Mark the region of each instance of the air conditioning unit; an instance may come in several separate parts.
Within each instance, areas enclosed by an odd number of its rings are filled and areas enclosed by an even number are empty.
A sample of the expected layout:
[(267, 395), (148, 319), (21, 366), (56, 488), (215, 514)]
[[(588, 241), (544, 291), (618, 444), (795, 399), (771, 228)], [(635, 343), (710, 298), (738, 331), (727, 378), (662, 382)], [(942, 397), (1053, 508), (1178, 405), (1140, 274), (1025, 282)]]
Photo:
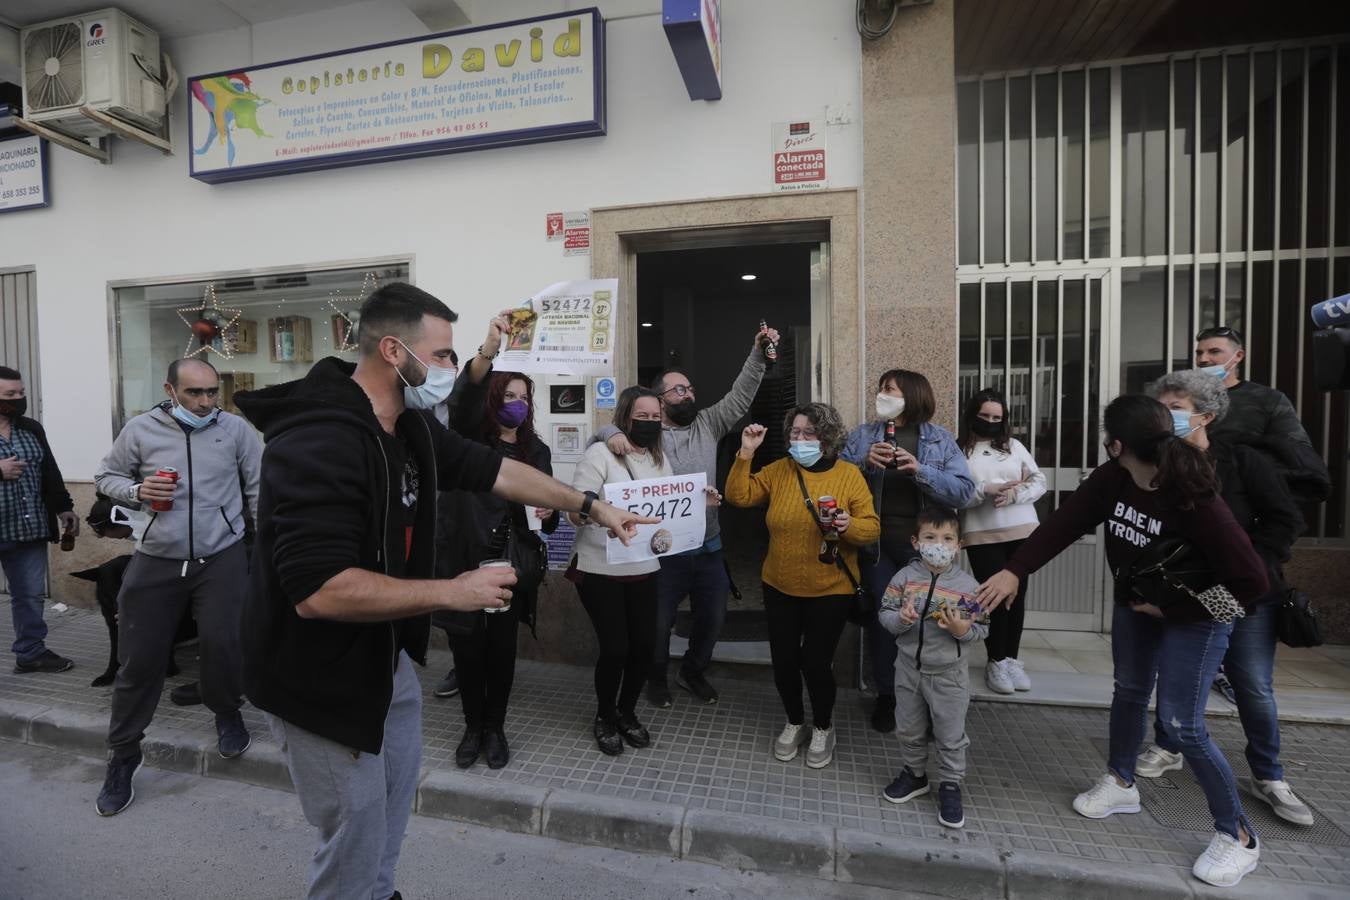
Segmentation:
[(108, 127), (85, 116), (80, 110), (86, 106), (150, 132), (159, 132), (166, 112), (158, 34), (116, 9), (111, 8), (36, 24), (20, 29), (24, 116), (28, 120), (79, 138), (96, 138), (109, 133)]

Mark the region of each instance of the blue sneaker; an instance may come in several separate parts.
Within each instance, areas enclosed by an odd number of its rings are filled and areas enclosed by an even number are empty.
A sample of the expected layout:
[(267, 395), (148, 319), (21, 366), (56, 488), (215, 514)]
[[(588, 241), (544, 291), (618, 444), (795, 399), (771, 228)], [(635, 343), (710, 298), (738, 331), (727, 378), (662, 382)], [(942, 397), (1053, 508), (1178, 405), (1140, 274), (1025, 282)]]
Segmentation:
[(905, 767), (892, 783), (883, 790), (882, 794), (887, 801), (898, 804), (928, 793), (930, 788), (927, 776), (915, 776), (909, 768)]
[(964, 819), (960, 786), (955, 782), (941, 782), (939, 786), (939, 821), (941, 825), (951, 828), (961, 828), (964, 824)]

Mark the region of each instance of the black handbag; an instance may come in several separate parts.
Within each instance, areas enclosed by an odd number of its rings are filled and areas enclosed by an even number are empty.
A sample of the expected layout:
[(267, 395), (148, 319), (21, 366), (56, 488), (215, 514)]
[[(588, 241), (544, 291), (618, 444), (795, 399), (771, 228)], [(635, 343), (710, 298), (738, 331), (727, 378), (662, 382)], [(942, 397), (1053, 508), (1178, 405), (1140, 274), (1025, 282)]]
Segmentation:
[(514, 594), (520, 594), (537, 591), (547, 573), (547, 556), (544, 544), (534, 532), (520, 528), (512, 522), (509, 526), (509, 531), (504, 551), (504, 558), (510, 559), (518, 581), (512, 588)]
[(1134, 560), (1116, 573), (1117, 586), (1125, 590), (1127, 595), (1142, 603), (1149, 603), (1163, 610), (1176, 605), (1193, 602), (1201, 605), (1215, 621), (1228, 623), (1246, 614), (1231, 593), (1221, 584), (1206, 559), (1182, 538), (1166, 538), (1152, 542)]
[(1319, 617), (1308, 596), (1297, 589), (1287, 588), (1281, 594), (1278, 600), (1275, 625), (1277, 637), (1283, 643), (1293, 648), (1316, 647), (1323, 643)]
[[(848, 617), (849, 622), (862, 626), (874, 616), (875, 603), (870, 593), (853, 574), (842, 557), (836, 552), (833, 563), (843, 572), (853, 589), (853, 598)], [(799, 468), (795, 471), (806, 509), (824, 539), (828, 529), (821, 522), (815, 506), (810, 497)]]

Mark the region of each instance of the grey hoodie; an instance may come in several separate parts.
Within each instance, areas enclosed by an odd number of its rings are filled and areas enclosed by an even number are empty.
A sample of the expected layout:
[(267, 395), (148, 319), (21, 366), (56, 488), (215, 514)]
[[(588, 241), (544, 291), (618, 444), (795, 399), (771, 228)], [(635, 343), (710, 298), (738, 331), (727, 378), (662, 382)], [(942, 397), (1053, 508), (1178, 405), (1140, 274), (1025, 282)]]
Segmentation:
[[(935, 674), (969, 663), (962, 646), (986, 638), (988, 631), (987, 616), (977, 616), (966, 633), (960, 639), (941, 629), (932, 615), (939, 607), (956, 608), (963, 603), (973, 603), (973, 597), (979, 586), (974, 578), (954, 563), (944, 573), (934, 573), (920, 560), (915, 560), (895, 575), (886, 589), (878, 615), (880, 624), (891, 633), (897, 635), (897, 665), (917, 666), (923, 674)], [(912, 601), (921, 619), (911, 626), (901, 619), (900, 611), (906, 600)]]
[[(662, 425), (662, 451), (674, 474), (681, 475), (704, 472), (710, 487), (717, 484), (717, 448), (720, 441), (750, 409), (765, 373), (765, 360), (757, 346), (749, 355), (727, 395), (712, 406), (699, 410), (693, 423), (684, 427)], [(706, 513), (705, 544), (721, 535), (717, 506), (708, 506)], [(620, 432), (616, 426), (611, 424), (600, 427), (591, 441), (606, 441)]]
[(97, 489), (117, 503), (137, 508), (136, 486), (165, 465), (177, 469), (179, 478), (172, 511), (154, 512), (147, 501), (143, 507), (150, 519), (136, 549), (152, 557), (175, 559), (203, 558), (223, 551), (244, 538), (245, 515), (256, 515), (262, 445), (254, 429), (242, 418), (222, 410), (213, 423), (188, 434), (171, 415), (168, 401), (128, 421), (95, 473)]

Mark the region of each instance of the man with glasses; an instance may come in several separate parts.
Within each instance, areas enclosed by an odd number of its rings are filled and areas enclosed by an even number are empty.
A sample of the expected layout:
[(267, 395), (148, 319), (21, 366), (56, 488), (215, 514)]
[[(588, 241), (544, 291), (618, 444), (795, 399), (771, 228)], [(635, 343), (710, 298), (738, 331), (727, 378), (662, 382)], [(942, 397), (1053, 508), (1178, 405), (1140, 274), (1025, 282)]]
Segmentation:
[[(730, 583), (723, 555), (717, 505), (708, 506), (704, 545), (680, 554), (662, 557), (658, 583), (657, 642), (647, 695), (650, 704), (663, 709), (672, 705), (667, 680), (669, 637), (680, 602), (688, 595), (694, 622), (676, 683), (706, 705), (718, 702), (718, 692), (705, 678), (726, 614)], [(767, 368), (763, 348), (769, 342), (776, 344), (781, 339), (777, 331), (768, 327), (756, 334), (751, 350), (729, 393), (708, 408), (698, 409), (696, 389), (686, 374), (674, 368), (659, 374), (650, 387), (660, 395), (662, 411), (662, 450), (676, 475), (705, 472), (710, 487), (717, 483), (717, 445), (749, 410)], [(599, 430), (596, 439), (605, 440), (611, 450), (620, 456), (632, 450), (627, 438), (612, 424)]]
[[(242, 659), (240, 625), (248, 567), (244, 544), (245, 519), (256, 516), (262, 446), (255, 432), (244, 419), (218, 409), (219, 375), (204, 359), (186, 358), (170, 363), (164, 390), (168, 399), (128, 422), (94, 475), (98, 490), (117, 504), (145, 508), (150, 518), (126, 571), (118, 597), (119, 667), (114, 683), (108, 741), (111, 753), (104, 784), (95, 806), (100, 816), (116, 815), (133, 802), (132, 778), (142, 762), (141, 741), (157, 707), (178, 624), (189, 604), (199, 629), (200, 687), (203, 703), (215, 713), (218, 753), (226, 760), (240, 756), (252, 742), (242, 718)], [(160, 474), (172, 468), (176, 477)]]

